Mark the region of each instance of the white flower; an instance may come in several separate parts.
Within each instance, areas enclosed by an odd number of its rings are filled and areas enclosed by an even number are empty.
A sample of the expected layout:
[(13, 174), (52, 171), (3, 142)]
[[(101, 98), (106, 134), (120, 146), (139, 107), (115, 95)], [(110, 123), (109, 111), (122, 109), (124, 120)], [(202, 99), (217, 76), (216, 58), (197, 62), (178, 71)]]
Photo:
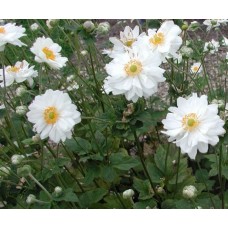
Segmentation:
[(16, 113), (19, 115), (24, 115), (27, 111), (27, 107), (25, 106), (17, 106), (16, 109)]
[(70, 86), (67, 87), (67, 90), (70, 91), (77, 90), (79, 88), (79, 84), (78, 86), (77, 82), (73, 81), (75, 82), (72, 82)]
[(148, 31), (148, 35), (142, 36), (143, 37), (139, 39), (139, 43), (140, 42), (144, 41), (152, 51), (158, 53), (163, 61), (167, 58), (172, 57), (178, 58), (177, 51), (180, 47), (182, 43), (182, 38), (179, 36), (181, 32), (181, 30), (179, 26), (175, 25), (173, 21), (165, 21), (158, 30), (154, 29), (149, 29)]
[(68, 138), (71, 138), (72, 134), (72, 130), (75, 124), (79, 123), (81, 120), (81, 114), (77, 111), (77, 107), (73, 104), (68, 94), (58, 90), (54, 91), (50, 89), (42, 95), (36, 96), (31, 105), (30, 103), (29, 110), (30, 110), (27, 114), (28, 120), (34, 124), (34, 131), (40, 134), (40, 138), (43, 139), (48, 137), (57, 144), (60, 140), (64, 141)]
[(195, 186), (191, 185), (187, 186), (186, 185), (183, 189), (183, 192), (182, 193), (184, 198), (188, 199), (192, 199), (196, 197), (197, 195), (197, 190)]
[(227, 22), (228, 24), (228, 19), (219, 19), (217, 20), (220, 24), (225, 25), (226, 25)]
[(33, 23), (30, 27), (31, 30), (34, 31), (38, 29), (39, 27), (40, 26), (36, 23)]
[(65, 57), (61, 57), (61, 56), (60, 52), (62, 48), (57, 44), (53, 42), (50, 38), (40, 37), (41, 38), (37, 38), (31, 49), (30, 49), (33, 54), (35, 54), (35, 61), (37, 61), (39, 63), (46, 63), (53, 69), (59, 69), (65, 66), (66, 65), (65, 63), (69, 60)]
[(219, 42), (218, 42), (213, 39), (209, 42), (206, 42), (204, 48), (204, 52), (205, 52), (209, 51), (212, 55), (213, 54), (218, 51), (219, 46), (220, 48)]
[(85, 21), (83, 24), (83, 28), (88, 32), (90, 32), (94, 30), (95, 28), (95, 26), (93, 22), (91, 21)]
[(202, 153), (206, 153), (208, 150), (208, 144), (215, 145), (219, 142), (219, 135), (223, 135), (225, 131), (223, 127), (224, 123), (217, 114), (218, 114), (218, 107), (216, 104), (212, 104), (208, 105), (207, 96), (203, 95), (198, 98), (196, 93), (192, 93), (194, 94), (188, 99), (180, 97), (177, 100), (177, 107), (170, 107), (169, 110), (172, 113), (168, 113), (166, 118), (162, 122), (166, 131), (161, 132), (169, 136), (170, 136), (169, 141), (174, 142), (177, 146), (181, 148), (181, 153), (187, 153), (191, 159), (195, 159), (198, 150)]
[(219, 21), (218, 20), (214, 20), (208, 19), (204, 21), (203, 24), (207, 26), (207, 31), (209, 31), (213, 28), (219, 27), (220, 25)]
[(67, 76), (66, 80), (69, 84), (69, 82), (73, 82), (75, 78), (75, 76), (74, 75), (70, 75), (68, 76)]
[(16, 26), (16, 24), (14, 23), (8, 23), (8, 24), (0, 26), (0, 51), (3, 51), (7, 43), (17, 46), (21, 47), (21, 46), (25, 45), (26, 46), (24, 43), (19, 40), (22, 37), (27, 35), (23, 33), (26, 31), (24, 30), (26, 29), (21, 26)]
[(211, 103), (213, 104), (217, 104), (219, 108), (225, 107), (223, 106), (225, 105), (223, 100), (221, 100), (213, 99)]
[(125, 53), (126, 51), (127, 50), (132, 47), (133, 43), (137, 41), (139, 36), (143, 35), (144, 34), (139, 35), (139, 26), (134, 26), (136, 27), (132, 30), (129, 26), (126, 26), (123, 32), (121, 30), (120, 35), (120, 39), (119, 39), (115, 37), (110, 37), (109, 39), (112, 44), (114, 44), (113, 48), (107, 52), (103, 52), (103, 54), (107, 54), (112, 58), (114, 58), (116, 55)]
[(158, 82), (162, 82), (166, 80), (163, 76), (164, 70), (158, 67), (161, 63), (160, 57), (146, 50), (141, 47), (135, 46), (127, 52), (120, 55), (120, 54), (108, 64), (105, 66), (106, 70), (109, 75), (105, 80), (104, 84), (104, 88), (107, 93), (111, 92), (115, 95), (124, 94), (127, 100), (135, 102), (137, 101), (139, 97), (143, 97), (148, 98), (157, 91), (157, 86)]
[(97, 33), (100, 34), (104, 35), (108, 33), (110, 29), (110, 24), (107, 22), (102, 22), (101, 24), (100, 22), (97, 28)]
[[(5, 69), (5, 75), (6, 83), (5, 81), (6, 86), (10, 86), (15, 81), (18, 83), (20, 83), (26, 80), (28, 81), (31, 86), (33, 82), (33, 78), (38, 76), (38, 72), (34, 70), (34, 66), (29, 67), (29, 63), (27, 61), (23, 60), (22, 62), (15, 62), (17, 63), (13, 66), (7, 66)], [(4, 80), (3, 73), (3, 69), (0, 69), (0, 80), (2, 81), (0, 84), (1, 87), (4, 87)]]
[(135, 193), (134, 192), (132, 189), (128, 189), (129, 190), (125, 190), (123, 193), (123, 198), (126, 199), (132, 198), (132, 195), (133, 197)]
[(25, 157), (22, 155), (16, 154), (12, 156), (11, 159), (12, 164), (17, 165), (21, 163), (21, 162)]
[(191, 67), (190, 70), (191, 68), (191, 73), (195, 74), (199, 74), (202, 70), (201, 63), (197, 62), (198, 63), (194, 63)]
[(228, 51), (226, 54), (226, 60), (228, 60)]
[(225, 37), (223, 37), (223, 39), (222, 43), (224, 46), (228, 46), (228, 39)]

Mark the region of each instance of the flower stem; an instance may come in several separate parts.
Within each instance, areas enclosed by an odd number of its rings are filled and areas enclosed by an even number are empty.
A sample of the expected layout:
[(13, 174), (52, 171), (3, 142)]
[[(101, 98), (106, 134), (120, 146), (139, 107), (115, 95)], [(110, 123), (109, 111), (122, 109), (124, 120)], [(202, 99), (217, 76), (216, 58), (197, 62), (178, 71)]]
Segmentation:
[(219, 178), (221, 193), (222, 209), (226, 208), (225, 207), (224, 198), (224, 190), (223, 183), (222, 168), (222, 162), (223, 158), (222, 149), (222, 144), (220, 144), (219, 157)]
[(29, 176), (40, 188), (44, 191), (51, 201), (52, 201), (52, 196), (51, 195), (43, 185), (30, 173)]
[(179, 147), (178, 154), (177, 169), (176, 177), (175, 190), (174, 197), (177, 192), (177, 188), (178, 182), (179, 173), (180, 159), (181, 150)]
[(152, 181), (152, 180), (149, 174), (144, 161), (142, 147), (141, 149), (140, 143), (135, 130), (133, 130), (134, 137), (136, 142), (136, 145), (138, 149), (140, 160), (142, 164), (144, 171), (146, 175), (149, 180), (151, 186), (153, 190), (155, 195), (157, 194), (154, 184)]

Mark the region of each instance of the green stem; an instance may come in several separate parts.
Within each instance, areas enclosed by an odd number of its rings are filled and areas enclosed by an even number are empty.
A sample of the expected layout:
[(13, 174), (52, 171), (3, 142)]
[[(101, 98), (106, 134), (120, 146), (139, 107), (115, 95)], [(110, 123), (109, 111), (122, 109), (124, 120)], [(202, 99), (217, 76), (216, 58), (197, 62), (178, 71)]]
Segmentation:
[(44, 191), (51, 201), (52, 201), (52, 196), (51, 195), (43, 185), (30, 173), (29, 176), (40, 188)]
[(176, 177), (175, 190), (174, 197), (177, 192), (177, 188), (178, 182), (179, 173), (180, 159), (181, 150), (179, 147), (178, 154), (177, 169)]
[(157, 195), (157, 193), (153, 182), (146, 167), (145, 160), (144, 162), (142, 147), (141, 149), (140, 143), (135, 130), (133, 130), (134, 137), (136, 142), (136, 145), (138, 149), (140, 159), (144, 170), (145, 174), (149, 180), (151, 186), (153, 190), (155, 195)]
[(222, 144), (220, 144), (219, 159), (219, 178), (221, 193), (222, 209), (226, 208), (225, 207), (224, 196), (224, 188), (223, 183), (222, 168), (222, 162), (223, 158), (222, 149)]

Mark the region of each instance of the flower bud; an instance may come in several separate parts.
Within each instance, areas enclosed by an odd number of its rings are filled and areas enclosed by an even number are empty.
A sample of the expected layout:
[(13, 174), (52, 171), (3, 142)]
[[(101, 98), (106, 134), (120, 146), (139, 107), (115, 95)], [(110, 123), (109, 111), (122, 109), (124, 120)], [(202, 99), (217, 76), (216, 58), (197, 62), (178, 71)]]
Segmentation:
[(188, 199), (192, 199), (196, 197), (197, 195), (197, 190), (195, 186), (191, 185), (187, 186), (186, 185), (183, 189), (183, 190), (182, 194), (184, 198)]
[(186, 22), (182, 25), (181, 29), (182, 27), (182, 30), (187, 30), (188, 28), (188, 23)]
[(26, 114), (27, 110), (27, 107), (25, 106), (17, 106), (16, 108), (16, 112), (17, 114), (22, 116)]
[(86, 50), (82, 50), (81, 52), (82, 56), (86, 56), (88, 53), (88, 51)]
[(32, 194), (31, 194), (27, 197), (26, 202), (26, 203), (30, 205), (36, 202), (36, 196)]
[(160, 186), (156, 188), (157, 193), (160, 194), (164, 194), (165, 192), (165, 190)]
[(32, 137), (32, 141), (35, 143), (37, 143), (41, 140), (40, 135), (41, 134), (37, 134)]
[(5, 201), (0, 201), (0, 208), (4, 208), (7, 204), (7, 202)]
[(56, 195), (57, 197), (62, 195), (63, 191), (61, 187), (60, 186), (56, 186), (54, 190), (55, 197)]
[(83, 24), (83, 28), (88, 32), (92, 32), (95, 28), (95, 26), (93, 22), (91, 21), (85, 21)]
[(26, 92), (27, 90), (25, 86), (19, 86), (16, 90), (16, 95), (19, 97), (23, 96)]
[(34, 31), (38, 29), (39, 27), (40, 26), (36, 23), (33, 23), (30, 27), (31, 30)]
[(125, 190), (123, 193), (123, 197), (124, 199), (128, 199), (132, 198), (133, 194), (134, 196), (134, 191), (131, 189), (127, 189), (129, 190)]
[(46, 22), (47, 27), (50, 29), (52, 29), (56, 22), (57, 24), (58, 20), (59, 19), (48, 19)]
[(12, 156), (11, 159), (12, 164), (17, 165), (21, 163), (21, 161), (25, 158), (23, 157), (25, 156), (16, 154)]
[(189, 58), (190, 58), (193, 53), (193, 49), (189, 47), (185, 46), (183, 46), (180, 50), (181, 55), (182, 53), (182, 57)]
[(17, 174), (21, 177), (25, 177), (31, 174), (32, 170), (31, 166), (29, 165), (24, 165), (24, 166), (17, 169)]
[(0, 168), (0, 179), (4, 177), (7, 177), (10, 173), (11, 170), (10, 167), (7, 167), (3, 166), (1, 167)]
[(97, 33), (101, 35), (105, 35), (109, 32), (110, 28), (110, 24), (107, 22), (103, 22), (99, 24), (97, 28)]

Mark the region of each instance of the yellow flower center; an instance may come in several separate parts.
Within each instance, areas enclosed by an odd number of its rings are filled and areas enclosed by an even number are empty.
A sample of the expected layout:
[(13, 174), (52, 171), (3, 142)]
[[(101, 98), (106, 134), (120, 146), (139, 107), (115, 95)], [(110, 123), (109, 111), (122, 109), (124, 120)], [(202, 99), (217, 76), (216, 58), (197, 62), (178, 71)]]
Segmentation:
[(8, 70), (7, 68), (7, 72), (12, 72), (16, 73), (19, 72), (20, 68), (15, 66), (10, 67)]
[(4, 27), (0, 27), (0, 33), (5, 33), (5, 28)]
[(55, 60), (55, 55), (53, 51), (46, 47), (45, 46), (42, 50), (44, 54), (45, 54), (47, 59)]
[(48, 124), (55, 124), (57, 121), (59, 117), (59, 114), (56, 108), (52, 106), (47, 108), (46, 108), (43, 113), (45, 122)]
[(183, 128), (187, 131), (191, 131), (195, 129), (199, 124), (199, 121), (197, 115), (195, 113), (192, 113), (185, 115), (182, 120), (182, 124)]
[(126, 64), (124, 68), (127, 75), (130, 76), (135, 76), (139, 74), (142, 70), (142, 65), (140, 61), (136, 60), (132, 60), (130, 61)]
[(199, 67), (195, 66), (193, 68), (194, 73), (195, 71), (196, 73), (199, 69)]
[(151, 41), (149, 42), (157, 46), (158, 45), (163, 44), (165, 39), (164, 34), (160, 32), (158, 33), (157, 33), (152, 37), (151, 37), (149, 41)]
[(132, 45), (136, 40), (137, 39), (128, 39), (128, 40), (124, 42), (124, 45), (128, 47), (131, 47)]

